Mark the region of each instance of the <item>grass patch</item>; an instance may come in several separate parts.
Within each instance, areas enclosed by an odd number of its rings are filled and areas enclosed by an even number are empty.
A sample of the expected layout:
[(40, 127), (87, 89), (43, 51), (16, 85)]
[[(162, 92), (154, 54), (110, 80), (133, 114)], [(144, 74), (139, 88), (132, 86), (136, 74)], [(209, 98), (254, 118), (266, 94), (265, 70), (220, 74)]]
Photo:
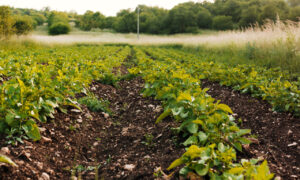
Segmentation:
[(94, 96), (88, 96), (81, 98), (77, 101), (81, 104), (83, 104), (87, 106), (90, 111), (97, 112), (104, 112), (109, 114), (110, 116), (112, 113), (112, 112), (109, 108), (109, 101), (101, 100), (100, 100)]

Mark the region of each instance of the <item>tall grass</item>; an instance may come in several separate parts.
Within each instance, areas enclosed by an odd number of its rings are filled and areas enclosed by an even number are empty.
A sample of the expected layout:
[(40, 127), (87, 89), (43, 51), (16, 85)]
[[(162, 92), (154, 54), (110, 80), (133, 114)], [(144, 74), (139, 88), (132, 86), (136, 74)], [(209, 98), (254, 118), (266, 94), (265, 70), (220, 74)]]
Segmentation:
[(233, 31), (225, 32), (215, 37), (210, 37), (212, 41), (199, 44), (198, 46), (187, 46), (190, 48), (196, 50), (200, 57), (201, 58), (232, 64), (239, 64), (243, 63), (260, 65), (269, 68), (279, 67), (284, 70), (288, 71), (295, 76), (300, 76), (300, 22), (293, 22), (289, 21), (283, 22), (277, 20), (277, 22), (270, 21), (262, 26), (256, 25), (240, 31)]

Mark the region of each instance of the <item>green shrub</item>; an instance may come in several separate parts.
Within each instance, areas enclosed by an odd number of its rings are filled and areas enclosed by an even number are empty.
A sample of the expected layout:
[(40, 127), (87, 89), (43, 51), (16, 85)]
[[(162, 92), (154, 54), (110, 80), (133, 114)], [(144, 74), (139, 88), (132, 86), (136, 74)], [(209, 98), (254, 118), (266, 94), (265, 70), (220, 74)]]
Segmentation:
[(60, 23), (56, 23), (52, 25), (49, 29), (49, 34), (52, 35), (67, 34), (69, 33), (71, 29), (70, 25), (65, 23), (59, 22)]
[(15, 20), (14, 23), (13, 28), (15, 29), (15, 33), (18, 35), (25, 35), (29, 33), (29, 32), (33, 30), (34, 26), (34, 22), (32, 18), (28, 16), (17, 16), (13, 19)]
[(217, 16), (213, 18), (213, 28), (217, 30), (224, 30), (233, 29), (233, 24), (232, 17), (230, 16)]
[(107, 101), (100, 100), (98, 99), (94, 96), (87, 96), (82, 98), (81, 98), (77, 101), (81, 104), (83, 104), (87, 106), (90, 111), (97, 112), (105, 112), (111, 115), (111, 110), (109, 108), (109, 102)]

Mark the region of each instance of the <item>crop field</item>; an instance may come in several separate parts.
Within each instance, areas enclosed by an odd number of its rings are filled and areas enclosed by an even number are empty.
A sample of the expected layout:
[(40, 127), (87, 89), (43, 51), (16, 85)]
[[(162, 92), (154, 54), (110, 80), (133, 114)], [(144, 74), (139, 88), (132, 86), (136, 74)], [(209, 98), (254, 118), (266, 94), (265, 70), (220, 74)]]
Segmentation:
[(108, 45), (74, 44), (76, 45), (46, 46), (21, 45), (16, 48), (4, 47), (0, 48), (0, 145), (1, 149), (0, 162), (0, 179), (46, 179), (50, 177), (54, 179), (178, 179), (182, 176), (191, 179), (247, 179), (251, 180), (274, 179), (296, 179), (300, 177), (300, 130), (300, 78), (279, 68), (271, 68), (250, 64), (228, 65), (173, 46)]

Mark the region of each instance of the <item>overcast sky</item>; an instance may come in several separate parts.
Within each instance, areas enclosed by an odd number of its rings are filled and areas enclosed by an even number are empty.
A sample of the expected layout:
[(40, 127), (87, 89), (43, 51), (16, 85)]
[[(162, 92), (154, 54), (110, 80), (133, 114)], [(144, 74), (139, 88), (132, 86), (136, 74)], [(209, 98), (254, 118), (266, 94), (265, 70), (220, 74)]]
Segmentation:
[[(130, 8), (134, 9), (138, 4), (143, 4), (151, 6), (157, 6), (169, 9), (178, 4), (183, 2), (187, 2), (190, 0), (0, 0), (0, 5), (7, 5), (18, 8), (31, 8), (40, 10), (44, 7), (48, 6), (51, 10), (68, 11), (74, 10), (82, 15), (86, 10), (99, 11), (107, 16), (115, 16), (117, 12), (121, 9), (126, 9)], [(191, 0), (195, 2), (203, 0), (201, 0)]]

